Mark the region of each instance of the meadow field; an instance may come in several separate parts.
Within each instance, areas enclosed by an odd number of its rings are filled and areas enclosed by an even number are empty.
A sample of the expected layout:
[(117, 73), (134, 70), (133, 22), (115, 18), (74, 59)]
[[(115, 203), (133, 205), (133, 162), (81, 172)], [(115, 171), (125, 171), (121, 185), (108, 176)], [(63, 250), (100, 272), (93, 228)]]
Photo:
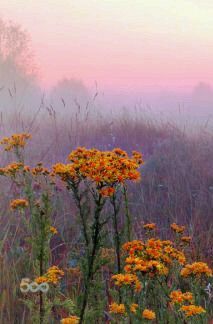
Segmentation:
[(204, 126), (195, 130), (179, 127), (173, 122), (157, 122), (137, 113), (108, 118), (98, 115), (94, 118), (87, 109), (72, 116), (58, 117), (53, 108), (45, 108), (27, 117), (15, 112), (1, 116), (0, 130), (1, 138), (0, 177), (1, 203), (0, 226), (0, 323), (20, 324), (29, 323), (172, 323), (211, 323), (213, 316), (212, 258), (213, 216), (213, 130)]
[(0, 0), (0, 305), (0, 324), (213, 324), (213, 71), (213, 0), (98, 0), (35, 0)]

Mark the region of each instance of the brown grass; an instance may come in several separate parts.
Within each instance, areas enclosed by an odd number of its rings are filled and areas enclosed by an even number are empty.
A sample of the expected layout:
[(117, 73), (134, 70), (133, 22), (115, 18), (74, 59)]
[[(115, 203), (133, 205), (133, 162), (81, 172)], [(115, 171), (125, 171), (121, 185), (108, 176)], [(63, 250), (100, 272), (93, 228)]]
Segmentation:
[[(110, 149), (114, 147), (119, 147), (128, 151), (137, 150), (144, 153), (145, 164), (142, 170), (142, 182), (131, 188), (130, 195), (130, 202), (131, 214), (134, 219), (134, 227), (137, 237), (141, 236), (143, 222), (156, 222), (166, 235), (169, 224), (174, 221), (188, 226), (193, 241), (195, 257), (211, 262), (213, 254), (212, 248), (213, 226), (212, 220), (213, 200), (213, 133), (204, 129), (192, 134), (190, 132), (182, 131), (177, 127), (168, 123), (158, 123), (152, 120), (143, 119), (140, 115), (114, 117), (110, 120), (87, 112), (80, 112), (74, 116), (58, 116), (53, 108), (46, 109), (43, 104), (34, 115), (26, 117), (17, 112), (8, 116), (1, 115), (0, 132), (2, 136), (15, 132), (30, 131), (33, 137), (32, 143), (26, 151), (27, 162), (31, 165), (38, 161), (42, 161), (48, 166), (57, 161), (64, 161), (69, 152), (77, 146), (96, 147), (100, 149)], [(0, 323), (26, 323), (26, 317), (25, 308), (21, 306), (19, 302), (18, 284), (23, 273), (23, 265), (20, 251), (14, 251), (11, 239), (17, 232), (18, 222), (11, 217), (8, 211), (8, 202), (15, 194), (10, 186), (1, 179), (0, 188), (1, 192), (0, 233), (1, 252), (0, 263)], [(78, 236), (74, 223), (74, 217), (75, 211), (67, 196), (63, 196), (59, 189), (58, 194), (59, 198), (58, 209), (55, 215), (55, 224), (60, 230), (60, 238), (57, 242), (53, 242), (54, 258), (59, 264), (62, 257), (67, 255), (69, 248), (76, 243)], [(7, 155), (1, 154), (1, 165), (5, 165), (7, 161)], [(63, 199), (63, 204), (59, 202)]]

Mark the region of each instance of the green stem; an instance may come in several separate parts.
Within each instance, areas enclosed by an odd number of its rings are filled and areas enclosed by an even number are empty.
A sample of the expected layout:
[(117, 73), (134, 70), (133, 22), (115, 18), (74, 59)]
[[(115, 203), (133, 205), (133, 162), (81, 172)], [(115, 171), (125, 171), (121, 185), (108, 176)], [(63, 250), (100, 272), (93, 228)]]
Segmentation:
[(81, 220), (83, 231), (84, 238), (86, 246), (88, 247), (89, 245), (89, 239), (87, 231), (87, 227), (85, 219), (85, 215), (83, 207), (81, 202), (81, 198), (79, 194), (78, 189), (76, 185), (72, 184), (72, 189), (76, 203), (77, 207), (78, 207)]
[(127, 189), (125, 185), (123, 187), (124, 200), (125, 204), (126, 221), (126, 229), (128, 241), (131, 241), (132, 239), (132, 226), (130, 214), (129, 209), (128, 198)]
[(115, 241), (115, 245), (117, 261), (117, 270), (119, 274), (121, 271), (121, 265), (120, 248), (120, 235), (118, 227), (118, 218), (117, 220), (118, 214), (118, 210), (116, 204), (116, 199), (114, 195), (113, 196), (112, 200), (113, 210), (113, 223), (114, 227)]
[(100, 217), (103, 206), (101, 202), (101, 197), (99, 197), (99, 198), (96, 202), (96, 206), (94, 218), (94, 222), (92, 228), (93, 228), (92, 243), (92, 247), (91, 256), (89, 253), (88, 258), (88, 269), (85, 281), (85, 287), (82, 306), (80, 316), (80, 324), (84, 323), (83, 322), (85, 311), (87, 305), (89, 294), (91, 283), (92, 278), (93, 280), (94, 270), (94, 265), (96, 258), (100, 245), (100, 232), (101, 230)]
[[(40, 214), (40, 251), (39, 260), (40, 272), (40, 276), (42, 276), (44, 272), (44, 235), (43, 231), (44, 229), (43, 222), (43, 218), (44, 214), (42, 211)], [(44, 319), (44, 307), (43, 294), (40, 290), (39, 294), (40, 318), (40, 324), (42, 324)]]
[[(121, 242), (120, 235), (118, 227), (118, 209), (116, 205), (116, 198), (114, 194), (112, 198), (113, 212), (113, 218), (114, 236), (115, 246), (117, 262), (117, 272), (120, 273), (121, 273), (121, 261), (120, 248)], [(120, 304), (122, 300), (120, 290), (119, 293), (119, 302)]]

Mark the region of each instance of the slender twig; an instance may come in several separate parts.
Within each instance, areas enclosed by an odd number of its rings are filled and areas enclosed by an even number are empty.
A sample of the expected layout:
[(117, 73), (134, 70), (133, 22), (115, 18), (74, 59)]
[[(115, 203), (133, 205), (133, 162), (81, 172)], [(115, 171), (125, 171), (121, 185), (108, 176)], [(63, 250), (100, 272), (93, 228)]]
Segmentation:
[(126, 222), (126, 229), (128, 241), (131, 241), (132, 239), (132, 227), (131, 218), (129, 210), (129, 204), (128, 199), (127, 188), (124, 183), (123, 190), (123, 191), (125, 206)]

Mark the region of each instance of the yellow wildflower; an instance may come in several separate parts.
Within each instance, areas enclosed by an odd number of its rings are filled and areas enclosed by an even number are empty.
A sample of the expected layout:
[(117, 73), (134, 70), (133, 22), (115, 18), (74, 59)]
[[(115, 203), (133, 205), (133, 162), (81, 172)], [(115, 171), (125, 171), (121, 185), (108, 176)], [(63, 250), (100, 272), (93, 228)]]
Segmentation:
[(48, 278), (44, 276), (42, 276), (35, 278), (35, 280), (34, 281), (39, 284), (46, 282), (48, 282)]
[(26, 144), (26, 141), (31, 138), (31, 135), (26, 133), (21, 133), (23, 134), (14, 134), (10, 137), (4, 137), (0, 143), (1, 144), (5, 146), (5, 151), (10, 151), (14, 148), (19, 148), (17, 147), (24, 148)]
[(185, 228), (185, 226), (180, 226), (175, 223), (174, 223), (170, 225), (171, 229), (175, 232), (177, 233), (181, 233), (184, 232)]
[(35, 281), (38, 283), (46, 282), (56, 284), (58, 284), (59, 280), (64, 276), (64, 272), (61, 270), (56, 266), (51, 266), (44, 275), (36, 278)]
[(189, 317), (201, 314), (206, 312), (205, 309), (200, 306), (190, 305), (183, 305), (180, 309), (180, 311), (182, 311), (186, 317)]
[(58, 233), (57, 229), (55, 227), (51, 226), (50, 227), (50, 232), (54, 235)]
[(103, 188), (100, 190), (100, 194), (104, 197), (108, 197), (113, 196), (113, 195), (115, 191), (116, 190), (112, 187), (105, 187), (107, 188)]
[(198, 277), (202, 276), (200, 275), (212, 276), (212, 271), (208, 266), (206, 263), (202, 262), (195, 262), (191, 264), (187, 264), (181, 271), (181, 276), (186, 277), (191, 276), (189, 275), (194, 275)]
[(28, 207), (29, 205), (28, 201), (24, 199), (16, 199), (10, 202), (10, 208), (14, 210), (17, 209), (22, 209)]
[(113, 302), (110, 306), (109, 304), (109, 309), (110, 313), (113, 313), (123, 315), (125, 314), (125, 308), (124, 304), (118, 304), (114, 302), (114, 304)]
[(172, 291), (169, 296), (172, 301), (172, 304), (180, 303), (179, 304), (184, 302), (185, 301), (192, 302), (193, 298), (193, 296), (191, 292), (182, 293), (180, 290), (175, 290), (177, 291)]
[(80, 320), (80, 318), (76, 316), (71, 316), (67, 318), (63, 318), (60, 322), (62, 323), (60, 324), (78, 324)]
[(149, 320), (154, 320), (156, 317), (155, 312), (151, 311), (153, 310), (145, 309), (142, 314), (143, 318)]
[(192, 239), (191, 236), (183, 236), (182, 238), (181, 236), (181, 241), (185, 243), (190, 243)]
[(148, 230), (152, 230), (156, 229), (156, 224), (154, 223), (150, 223), (143, 225), (143, 228)]
[(133, 303), (132, 305), (131, 303), (130, 310), (132, 313), (136, 313), (138, 306), (138, 304)]

